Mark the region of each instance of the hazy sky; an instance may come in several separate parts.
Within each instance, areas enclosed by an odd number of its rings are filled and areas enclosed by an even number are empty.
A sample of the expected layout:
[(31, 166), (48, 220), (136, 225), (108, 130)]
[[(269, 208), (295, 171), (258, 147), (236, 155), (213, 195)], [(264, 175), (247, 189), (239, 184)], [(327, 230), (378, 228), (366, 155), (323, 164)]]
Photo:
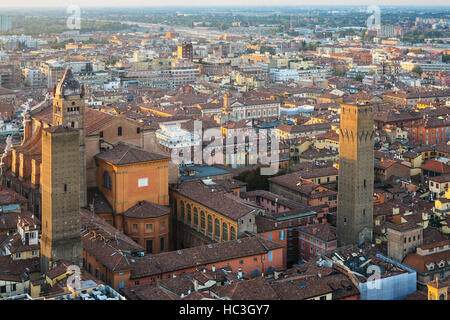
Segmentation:
[(308, 0), (231, 0), (224, 1), (214, 0), (170, 0), (166, 1), (146, 0), (0, 0), (0, 7), (49, 7), (66, 7), (70, 5), (78, 5), (82, 7), (96, 6), (98, 7), (129, 6), (185, 6), (190, 5), (211, 6), (220, 6), (224, 5), (231, 6), (250, 5), (248, 6), (261, 5), (269, 5), (273, 6), (280, 5), (300, 6), (305, 5), (392, 5), (439, 6), (449, 6), (449, 0), (430, 0), (426, 1), (408, 0), (334, 0), (316, 0), (312, 1)]

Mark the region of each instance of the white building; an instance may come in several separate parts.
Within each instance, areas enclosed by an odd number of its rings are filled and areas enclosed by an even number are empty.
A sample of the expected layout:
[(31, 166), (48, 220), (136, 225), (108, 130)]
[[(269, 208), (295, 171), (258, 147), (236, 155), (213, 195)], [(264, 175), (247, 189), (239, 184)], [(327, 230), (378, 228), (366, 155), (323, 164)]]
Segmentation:
[(298, 82), (299, 80), (299, 73), (297, 69), (285, 69), (271, 68), (269, 73), (270, 79), (270, 81), (275, 82), (287, 82), (291, 80), (295, 81), (293, 82)]
[[(158, 142), (163, 149), (171, 153), (172, 155), (177, 154), (180, 156), (183, 156), (183, 160), (180, 163), (188, 164), (193, 163), (193, 152), (197, 151), (201, 146), (202, 139), (200, 136), (191, 133), (181, 128), (179, 124), (161, 124), (160, 126), (161, 128), (156, 131), (156, 137)], [(171, 158), (176, 162), (177, 159)]]
[(23, 70), (23, 74), (26, 82), (31, 86), (40, 86), (44, 85), (46, 81), (46, 77), (42, 71), (40, 69), (36, 68), (26, 68)]
[(424, 62), (419, 62), (405, 61), (400, 63), (401, 68), (407, 71), (411, 72), (415, 67), (419, 67), (424, 72), (450, 72), (450, 64), (446, 63)]

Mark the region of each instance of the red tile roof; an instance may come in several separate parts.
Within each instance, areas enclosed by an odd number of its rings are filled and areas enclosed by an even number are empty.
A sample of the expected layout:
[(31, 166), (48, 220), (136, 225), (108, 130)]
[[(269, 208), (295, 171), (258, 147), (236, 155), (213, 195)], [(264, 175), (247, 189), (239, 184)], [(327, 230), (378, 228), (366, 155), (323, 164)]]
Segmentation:
[(432, 159), (428, 161), (422, 166), (422, 170), (425, 170), (439, 173), (443, 174), (450, 173), (450, 166), (449, 166), (442, 162)]
[(123, 142), (119, 142), (111, 149), (101, 152), (94, 157), (109, 162), (115, 165), (122, 165), (136, 163), (154, 161), (160, 160), (169, 159), (167, 156), (145, 150), (129, 144)]

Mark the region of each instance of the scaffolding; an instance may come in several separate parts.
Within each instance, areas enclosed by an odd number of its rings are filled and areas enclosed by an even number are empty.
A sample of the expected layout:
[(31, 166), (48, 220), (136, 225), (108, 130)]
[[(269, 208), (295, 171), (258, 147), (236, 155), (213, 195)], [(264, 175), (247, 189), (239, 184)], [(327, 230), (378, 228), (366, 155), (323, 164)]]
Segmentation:
[(373, 281), (363, 282), (359, 282), (360, 298), (362, 300), (400, 300), (404, 299), (409, 295), (413, 293), (417, 290), (417, 275), (416, 271), (402, 264), (388, 258), (380, 254), (376, 254), (377, 257), (398, 267), (405, 270), (405, 272), (384, 277)]

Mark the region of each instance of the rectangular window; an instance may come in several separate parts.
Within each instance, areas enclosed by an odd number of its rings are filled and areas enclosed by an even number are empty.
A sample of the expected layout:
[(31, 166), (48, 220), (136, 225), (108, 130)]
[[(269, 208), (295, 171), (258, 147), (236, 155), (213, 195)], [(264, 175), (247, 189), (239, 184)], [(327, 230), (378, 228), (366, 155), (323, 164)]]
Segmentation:
[(164, 238), (161, 238), (160, 241), (160, 251), (164, 251)]
[(148, 178), (142, 178), (138, 180), (138, 187), (144, 187), (148, 186)]
[(151, 231), (152, 229), (152, 224), (146, 224), (146, 229), (147, 231)]
[(146, 240), (146, 252), (148, 253), (152, 253), (153, 245), (152, 240)]
[(268, 261), (271, 262), (273, 258), (273, 254), (272, 251), (269, 251), (268, 254)]
[(133, 229), (136, 230), (138, 229), (138, 225), (137, 224), (133, 224)]

